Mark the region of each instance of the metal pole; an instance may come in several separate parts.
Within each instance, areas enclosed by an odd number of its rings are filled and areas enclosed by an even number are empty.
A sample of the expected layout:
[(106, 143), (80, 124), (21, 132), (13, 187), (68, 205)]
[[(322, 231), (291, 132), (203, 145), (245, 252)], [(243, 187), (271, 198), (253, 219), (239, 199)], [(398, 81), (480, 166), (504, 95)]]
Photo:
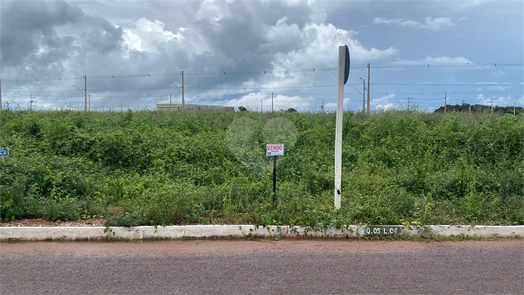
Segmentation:
[(446, 115), (447, 111), (447, 91), (445, 91), (445, 98), (444, 96), (445, 106), (444, 112)]
[(184, 83), (184, 71), (181, 71), (182, 79), (182, 87), (181, 85), (182, 91), (182, 111), (185, 111), (185, 93), (184, 86), (185, 88)]
[(274, 103), (273, 98), (274, 96), (272, 91), (272, 97), (271, 112), (275, 111), (274, 110)]
[(365, 79), (361, 79), (363, 83), (363, 103), (362, 112), (365, 112), (366, 110), (366, 100), (365, 93), (366, 89), (365, 84)]
[(276, 196), (276, 170), (277, 156), (273, 156), (274, 161), (273, 162), (273, 192)]
[(85, 89), (84, 93), (85, 97), (85, 106), (84, 111), (87, 111), (87, 76), (84, 76), (85, 84)]
[(334, 198), (334, 205), (336, 209), (340, 209), (341, 205), (341, 180), (342, 158), (342, 134), (343, 112), (344, 84), (346, 50), (345, 46), (340, 46), (339, 49), (338, 76), (338, 90), (337, 101), (336, 124), (335, 152), (335, 175)]
[(370, 64), (369, 62), (367, 66), (368, 70), (368, 79), (367, 96), (367, 112), (370, 112)]

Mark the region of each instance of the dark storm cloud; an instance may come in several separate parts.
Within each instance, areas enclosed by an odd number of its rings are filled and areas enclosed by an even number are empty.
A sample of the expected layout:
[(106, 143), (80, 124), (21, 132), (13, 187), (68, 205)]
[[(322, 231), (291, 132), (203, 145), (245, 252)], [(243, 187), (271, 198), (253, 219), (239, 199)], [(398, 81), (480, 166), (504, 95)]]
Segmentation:
[[(45, 2), (41, 1), (3, 1), (1, 7), (0, 36), (1, 52), (0, 50), (2, 66), (14, 66), (22, 64), (28, 57), (37, 53), (42, 46), (48, 47), (53, 53), (47, 57), (63, 58), (68, 55), (53, 56), (62, 48), (70, 45), (73, 40), (70, 38), (63, 38), (58, 36), (53, 27), (77, 22), (84, 16), (83, 12), (78, 8), (72, 7), (64, 1)], [(38, 58), (39, 62), (43, 62), (44, 58)]]
[(257, 23), (253, 21), (253, 15), (242, 1), (236, 1), (228, 5), (229, 16), (222, 18), (216, 23), (212, 22), (209, 18), (204, 19), (196, 22), (195, 25), (200, 31), (204, 37), (215, 50), (222, 52), (227, 56), (234, 57), (238, 57), (243, 55), (248, 52), (254, 52), (263, 40), (263, 28)]
[[(276, 54), (280, 52), (285, 53), (298, 49), (302, 46), (299, 36), (299, 31), (308, 21), (311, 14), (311, 8), (304, 3), (294, 5), (292, 9), (281, 2), (237, 1), (226, 4), (225, 15), (218, 20), (207, 17), (194, 21), (189, 27), (195, 29), (210, 47), (211, 51), (194, 57), (191, 61), (191, 68), (200, 70), (205, 68), (209, 71), (230, 72), (251, 72), (240, 75), (228, 76), (228, 80), (217, 76), (198, 79), (198, 84), (203, 83), (207, 85), (219, 84), (223, 80), (227, 80), (230, 85), (239, 85), (249, 79), (259, 79), (263, 74), (263, 70), (273, 70), (272, 62)], [(278, 34), (278, 41), (273, 38), (270, 33)], [(289, 26), (294, 26), (295, 31), (289, 29)]]
[(82, 38), (85, 43), (87, 50), (93, 49), (102, 54), (105, 54), (112, 51), (118, 51), (121, 49), (123, 40), (122, 39), (123, 31), (121, 27), (116, 27), (112, 24), (106, 20), (100, 17), (96, 17), (86, 16), (86, 23), (95, 24), (94, 29), (87, 33), (82, 34)]
[(280, 19), (285, 18), (289, 24), (294, 24), (299, 28), (303, 27), (308, 19), (311, 12), (309, 7), (305, 6), (297, 6), (296, 10), (287, 9), (279, 2), (272, 2), (268, 5), (264, 5), (260, 2), (254, 1), (250, 2), (238, 1), (227, 4), (228, 15), (222, 18), (216, 23), (207, 18), (196, 21), (194, 25), (208, 42), (214, 50), (222, 53), (232, 59), (247, 62), (254, 56), (258, 56), (263, 64), (262, 68), (266, 67), (271, 57), (265, 56), (269, 54), (273, 55), (278, 52), (285, 52), (300, 47), (299, 42), (286, 42), (293, 39), (294, 35), (287, 39), (283, 38), (278, 44), (267, 44), (272, 40), (268, 40), (268, 30), (271, 26), (275, 26)]
[[(73, 71), (86, 69), (88, 57), (108, 55), (112, 52), (122, 52), (123, 30), (102, 17), (86, 15), (80, 8), (72, 6), (64, 1), (10, 1), (2, 2), (1, 13), (1, 32), (0, 36), (2, 73), (7, 74), (17, 72), (17, 78), (56, 75), (60, 77), (72, 69), (65, 69), (66, 63), (73, 66)], [(81, 73), (68, 73), (76, 75)]]

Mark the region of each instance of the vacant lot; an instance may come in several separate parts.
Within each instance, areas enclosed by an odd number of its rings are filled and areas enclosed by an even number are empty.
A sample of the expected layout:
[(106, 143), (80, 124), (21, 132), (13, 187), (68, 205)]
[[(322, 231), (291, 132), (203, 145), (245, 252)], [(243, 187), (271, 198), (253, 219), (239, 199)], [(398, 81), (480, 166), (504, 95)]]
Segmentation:
[[(87, 113), (65, 111), (45, 112), (3, 110), (1, 118), (1, 144), (10, 149), (10, 155), (1, 162), (1, 220), (41, 217), (50, 220), (75, 220), (96, 217), (107, 218), (109, 225), (217, 223), (292, 224), (321, 227), (351, 224), (396, 224), (412, 222), (423, 224), (524, 224), (523, 181), (524, 168), (523, 149), (523, 116), (479, 114), (441, 114), (390, 112), (374, 114), (344, 113), (342, 210), (333, 211), (334, 148), (335, 113), (290, 113), (156, 112), (152, 111)], [(272, 159), (265, 156), (265, 143), (285, 143), (285, 156), (277, 158), (277, 197), (272, 194)]]

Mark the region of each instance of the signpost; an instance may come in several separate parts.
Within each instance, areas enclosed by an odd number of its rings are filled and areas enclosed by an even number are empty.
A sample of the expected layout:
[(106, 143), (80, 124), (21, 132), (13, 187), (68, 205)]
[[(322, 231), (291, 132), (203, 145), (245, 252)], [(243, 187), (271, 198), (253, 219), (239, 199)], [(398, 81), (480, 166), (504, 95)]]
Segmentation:
[(266, 144), (266, 155), (269, 156), (273, 156), (273, 192), (274, 196), (273, 203), (275, 203), (276, 197), (276, 170), (277, 156), (284, 156), (284, 144)]
[(334, 197), (334, 203), (335, 209), (340, 209), (341, 203), (341, 181), (342, 159), (342, 136), (343, 110), (344, 86), (349, 78), (350, 68), (350, 58), (348, 46), (344, 45), (345, 46), (339, 46), (338, 77), (338, 95), (337, 100), (336, 123), (335, 153), (335, 174)]
[[(0, 157), (2, 157), (2, 163), (4, 159), (3, 157), (5, 157), (9, 155), (9, 149), (7, 148), (0, 148)], [(0, 178), (0, 183), (1, 181), (1, 176)], [(0, 189), (1, 187), (1, 182), (0, 184)], [(0, 166), (0, 170), (1, 172), (1, 168)]]

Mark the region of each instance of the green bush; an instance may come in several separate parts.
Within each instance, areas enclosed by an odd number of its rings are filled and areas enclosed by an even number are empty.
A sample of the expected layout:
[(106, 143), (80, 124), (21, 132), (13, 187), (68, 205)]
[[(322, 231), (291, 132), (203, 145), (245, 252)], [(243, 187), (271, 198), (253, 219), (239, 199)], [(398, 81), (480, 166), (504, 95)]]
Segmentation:
[[(282, 224), (304, 225), (321, 228), (351, 224), (395, 224), (413, 221), (424, 224), (524, 224), (523, 180), (524, 168), (523, 148), (524, 126), (523, 116), (458, 113), (442, 114), (387, 112), (372, 114), (348, 112), (344, 114), (343, 147), (342, 210), (333, 210), (333, 188), (335, 113), (184, 112), (71, 112), (2, 111), (1, 124), (2, 144), (10, 148), (10, 156), (3, 159), (1, 169), (2, 185), (0, 209), (0, 220), (40, 217), (52, 220), (73, 220), (95, 215), (108, 217), (108, 225), (131, 226), (145, 224), (229, 223)], [(277, 196), (272, 193), (272, 159), (264, 155), (266, 141), (278, 141), (286, 144), (286, 156), (277, 158)]]

